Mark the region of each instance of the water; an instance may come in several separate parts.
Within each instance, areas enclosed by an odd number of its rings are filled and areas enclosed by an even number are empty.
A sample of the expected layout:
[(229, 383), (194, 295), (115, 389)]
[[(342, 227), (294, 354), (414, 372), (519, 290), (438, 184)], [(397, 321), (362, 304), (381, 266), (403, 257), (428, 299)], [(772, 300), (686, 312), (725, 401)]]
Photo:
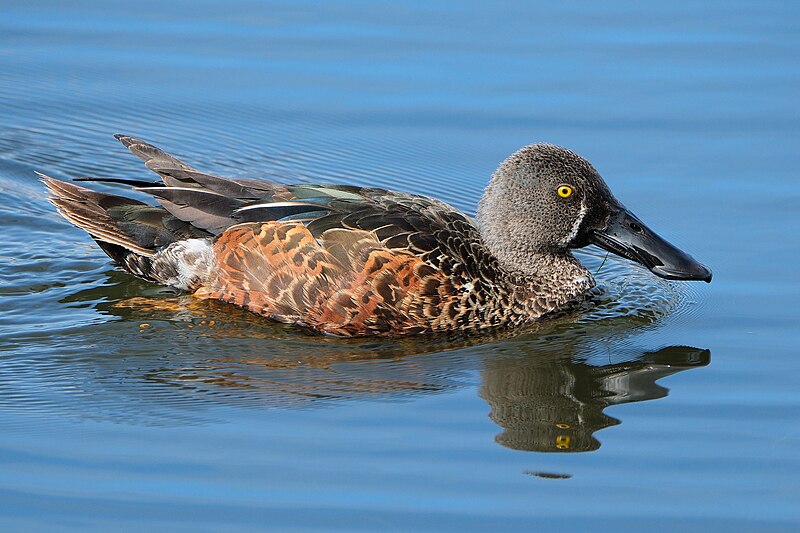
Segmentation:
[[(800, 527), (800, 397), (797, 393), (798, 357), (799, 107), (800, 8), (787, 2), (560, 3), (484, 5), (434, 1), (381, 6), (370, 3), (185, 3), (6, 2), (0, 6), (0, 478), (0, 527), (4, 530), (443, 530), (526, 529), (792, 531)], [(39, 169), (61, 179), (85, 175), (144, 177), (147, 171), (110, 136), (117, 131), (145, 138), (201, 169), (235, 177), (370, 184), (431, 194), (470, 212), (497, 162), (524, 144), (544, 140), (573, 148), (595, 164), (621, 200), (652, 227), (715, 269), (712, 285), (666, 283), (621, 260), (610, 259), (599, 271), (603, 289), (590, 307), (527, 331), (467, 340), (350, 341), (316, 338), (220, 304), (196, 301), (116, 272), (89, 238), (56, 215), (33, 171)], [(589, 249), (580, 258), (596, 270), (604, 255)]]

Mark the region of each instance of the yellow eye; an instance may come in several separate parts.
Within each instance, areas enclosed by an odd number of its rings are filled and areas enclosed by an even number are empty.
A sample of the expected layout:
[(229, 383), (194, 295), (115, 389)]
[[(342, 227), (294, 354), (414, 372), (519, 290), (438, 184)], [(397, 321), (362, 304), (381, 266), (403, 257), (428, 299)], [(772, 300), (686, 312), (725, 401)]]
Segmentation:
[(572, 187), (571, 187), (567, 185), (560, 185), (557, 190), (557, 194), (561, 197), (563, 198), (567, 198), (572, 195), (573, 191)]

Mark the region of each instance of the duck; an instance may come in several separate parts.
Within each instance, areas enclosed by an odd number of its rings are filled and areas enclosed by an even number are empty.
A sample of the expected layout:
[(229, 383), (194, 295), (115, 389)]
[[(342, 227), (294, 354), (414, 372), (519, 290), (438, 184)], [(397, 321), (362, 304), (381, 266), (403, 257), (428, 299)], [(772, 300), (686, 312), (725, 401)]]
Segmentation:
[[(439, 199), (380, 188), (333, 184), (286, 184), (250, 179), (230, 179), (199, 171), (147, 142), (125, 135), (114, 136), (161, 178), (157, 181), (84, 177), (68, 182), (37, 173), (49, 192), (49, 200), (66, 220), (86, 231), (119, 268), (140, 278), (203, 298), (226, 302), (279, 322), (300, 326), (321, 334), (346, 337), (418, 335), (444, 333), (469, 334), (530, 324), (580, 303), (596, 284), (592, 273), (577, 260), (571, 251), (592, 244), (644, 266), (657, 276), (671, 280), (711, 282), (711, 270), (656, 234), (616, 199), (593, 165), (570, 149), (544, 143), (526, 145), (505, 159), (493, 174), (478, 203), (475, 219)], [(151, 196), (155, 204), (78, 185), (80, 181), (111, 182)]]

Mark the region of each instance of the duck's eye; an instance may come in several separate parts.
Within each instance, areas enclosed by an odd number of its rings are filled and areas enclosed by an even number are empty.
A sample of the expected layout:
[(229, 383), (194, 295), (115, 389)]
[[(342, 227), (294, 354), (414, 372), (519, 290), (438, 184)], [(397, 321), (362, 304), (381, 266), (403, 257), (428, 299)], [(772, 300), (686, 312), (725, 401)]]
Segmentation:
[(567, 185), (560, 185), (557, 190), (557, 194), (561, 197), (566, 198), (570, 197), (573, 193), (573, 189), (571, 186)]

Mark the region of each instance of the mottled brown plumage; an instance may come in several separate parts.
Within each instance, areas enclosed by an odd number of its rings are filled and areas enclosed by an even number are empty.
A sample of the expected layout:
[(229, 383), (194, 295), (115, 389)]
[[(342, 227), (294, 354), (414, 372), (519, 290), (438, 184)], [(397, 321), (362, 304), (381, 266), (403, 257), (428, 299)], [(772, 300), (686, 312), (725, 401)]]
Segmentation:
[[(300, 324), (327, 334), (344, 336), (413, 334), (439, 332), (469, 332), (524, 324), (576, 302), (594, 283), (590, 273), (568, 252), (571, 247), (585, 245), (586, 233), (602, 227), (616, 202), (592, 166), (571, 151), (547, 145), (530, 145), (507, 160), (494, 176), (479, 207), (479, 224), (449, 205), (435, 199), (381, 189), (334, 185), (286, 185), (250, 180), (231, 180), (197, 171), (155, 147), (131, 137), (116, 137), (161, 177), (162, 182), (101, 179), (133, 186), (153, 196), (161, 206), (154, 206), (41, 176), (52, 193), (52, 201), (69, 221), (86, 230), (119, 265), (136, 276), (230, 303), (282, 322)], [(559, 183), (568, 181), (577, 193), (571, 198), (557, 198), (554, 192)]]

